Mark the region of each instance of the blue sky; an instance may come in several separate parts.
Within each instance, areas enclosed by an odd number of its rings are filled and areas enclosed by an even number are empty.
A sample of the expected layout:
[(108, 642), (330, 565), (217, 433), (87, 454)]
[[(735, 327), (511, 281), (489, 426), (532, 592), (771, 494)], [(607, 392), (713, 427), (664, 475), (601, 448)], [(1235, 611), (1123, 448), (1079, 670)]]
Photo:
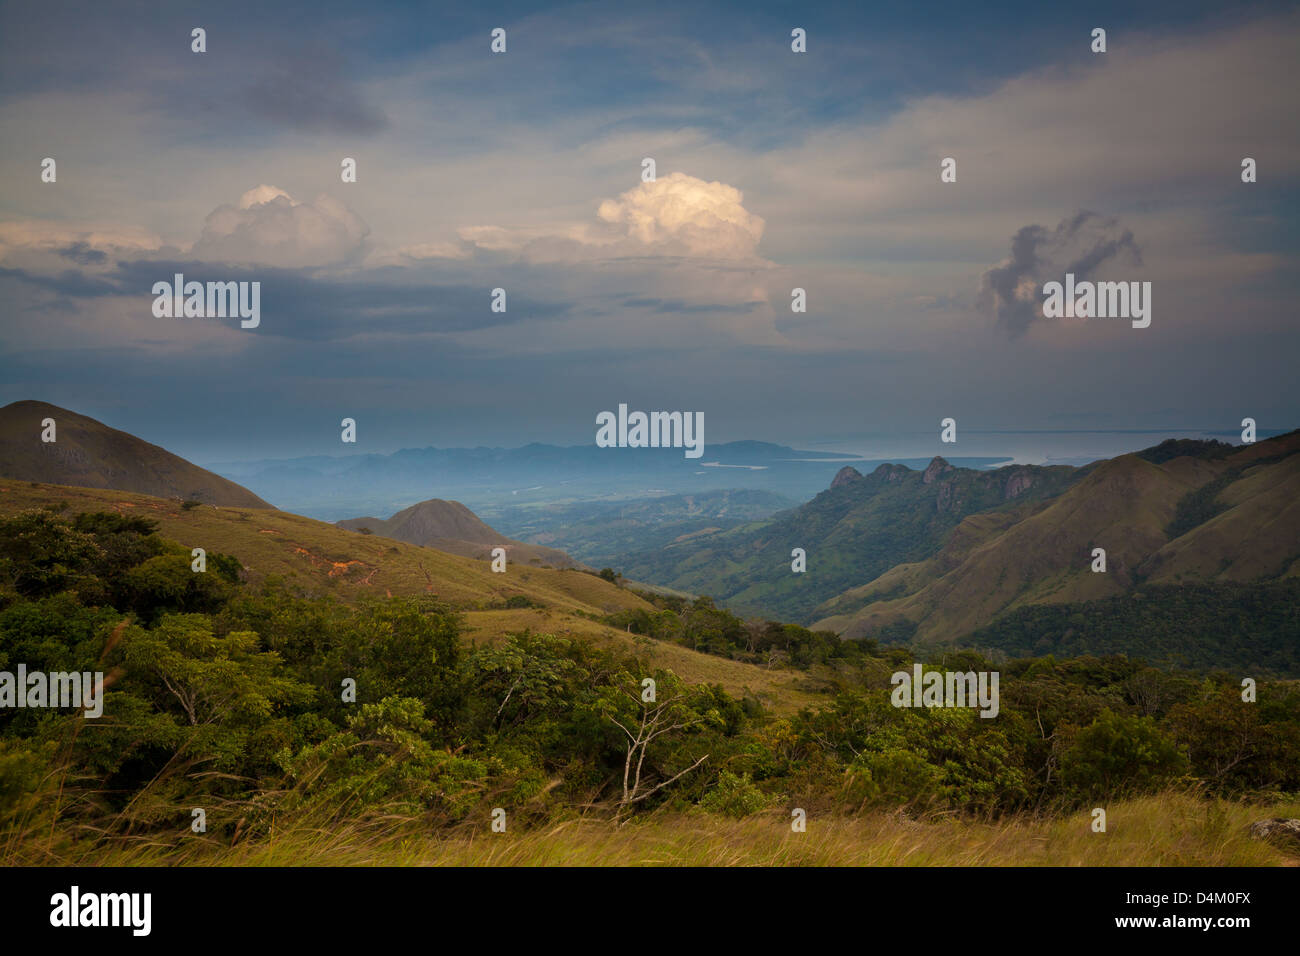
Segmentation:
[[(0, 4), (0, 8), (0, 402), (36, 397), (89, 414), (199, 460), (338, 452), (338, 420), (356, 417), (363, 452), (414, 446), (592, 442), (595, 414), (624, 402), (635, 408), (704, 411), (710, 440), (763, 439), (799, 445), (849, 434), (925, 431), (951, 415), (967, 428), (1231, 427), (1250, 414), (1265, 428), (1295, 427), (1297, 188), (1296, 62), (1300, 62), (1300, 21), (1294, 5), (1125, 4), (1041, 5), (570, 4), (278, 4)], [(1032, 288), (1085, 261), (1095, 279), (1152, 281), (1153, 325), (1054, 322), (1033, 314)], [(149, 287), (178, 271), (193, 279), (262, 282), (262, 325), (245, 331), (232, 319), (155, 319)], [(957, 158), (957, 183), (939, 183), (939, 160)], [(1243, 156), (1258, 159), (1259, 182), (1239, 181)], [(507, 29), (507, 53), (489, 53), (489, 31)], [(807, 30), (808, 53), (790, 52), (790, 28)], [(808, 313), (789, 311), (793, 287), (807, 289)], [(358, 182), (340, 181), (341, 158), (357, 159)], [(193, 26), (207, 29), (207, 53), (190, 52)], [(1108, 30), (1106, 54), (1088, 49), (1095, 26)], [(508, 290), (507, 313), (489, 311), (494, 287)], [(40, 162), (55, 157), (58, 182), (40, 182)], [(642, 158), (656, 159), (658, 181), (641, 182)]]

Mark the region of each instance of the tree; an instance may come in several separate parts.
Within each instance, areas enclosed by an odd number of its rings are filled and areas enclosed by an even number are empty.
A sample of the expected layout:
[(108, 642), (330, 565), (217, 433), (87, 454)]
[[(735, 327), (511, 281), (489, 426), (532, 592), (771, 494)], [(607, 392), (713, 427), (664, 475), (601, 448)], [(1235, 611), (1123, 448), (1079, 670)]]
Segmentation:
[(126, 671), (147, 686), (157, 680), (159, 704), (169, 696), (189, 726), (229, 724), (241, 718), (265, 718), (278, 703), (308, 699), (308, 689), (290, 678), (279, 675), (280, 655), (261, 650), (258, 637), (254, 632), (234, 632), (221, 636), (214, 634), (210, 619), (203, 615), (167, 615), (150, 631), (136, 626), (127, 630), (122, 651)]
[(92, 535), (76, 530), (56, 513), (48, 509), (30, 509), (7, 518), (0, 518), (0, 578), (21, 595), (33, 597), (49, 595), (74, 586), (104, 556)]
[(1174, 743), (1161, 734), (1154, 720), (1148, 717), (1121, 716), (1106, 709), (1089, 727), (1077, 732), (1073, 743), (1061, 756), (1061, 771), (1064, 782), (1080, 796), (1111, 798), (1154, 788), (1186, 769), (1186, 759)]
[[(660, 770), (659, 764), (672, 765), (663, 745), (681, 741), (685, 731), (697, 730), (717, 721), (717, 714), (700, 712), (689, 705), (690, 696), (675, 676), (667, 672), (655, 672), (654, 699), (646, 700), (647, 692), (631, 675), (624, 674), (620, 680), (607, 688), (602, 701), (604, 714), (626, 737), (621, 794), (617, 805), (619, 814), (659, 792), (704, 763), (710, 755), (706, 753), (682, 769), (666, 777), (667, 769)], [(628, 685), (637, 687), (639, 693), (627, 689)], [(655, 777), (665, 777), (653, 784)], [(661, 698), (660, 690), (669, 695)]]
[(1242, 702), (1240, 689), (1234, 686), (1218, 687), (1207, 686), (1198, 699), (1180, 703), (1171, 709), (1169, 719), (1172, 729), (1188, 748), (1193, 771), (1217, 791), (1266, 786), (1294, 786), (1300, 771), (1300, 722), (1295, 700), (1286, 701), (1283, 689), (1270, 687), (1270, 697), (1282, 698), (1275, 713), (1264, 704)]
[(551, 635), (511, 634), (503, 644), (486, 646), (476, 649), (469, 665), (476, 682), (475, 698), (495, 705), (489, 722), (493, 730), (527, 723), (539, 716), (571, 704), (574, 678), (579, 671), (577, 663), (565, 656), (570, 642)]
[(220, 573), (197, 572), (193, 570), (190, 551), (178, 545), (168, 545), (164, 553), (152, 557), (126, 571), (121, 577), (120, 587), (123, 603), (149, 622), (168, 612), (195, 613), (211, 613), (217, 611), (231, 594), (226, 578)]
[[(356, 679), (361, 702), (372, 703), (390, 696), (416, 698), (424, 704), (426, 717), (441, 731), (446, 731), (455, 723), (463, 701), (464, 687), (460, 665), (459, 617), (449, 607), (427, 598), (395, 599), (367, 604), (336, 627), (327, 656), (323, 683), (336, 688), (344, 677)], [(337, 697), (331, 702), (332, 712), (337, 713)]]

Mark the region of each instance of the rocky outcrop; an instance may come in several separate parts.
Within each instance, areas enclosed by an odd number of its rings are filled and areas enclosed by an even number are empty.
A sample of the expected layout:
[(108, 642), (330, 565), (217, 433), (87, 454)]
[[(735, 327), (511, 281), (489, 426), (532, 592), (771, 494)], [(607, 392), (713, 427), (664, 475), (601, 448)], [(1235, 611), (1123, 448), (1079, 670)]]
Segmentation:
[(1004, 491), (1004, 499), (1009, 500), (1014, 498), (1034, 485), (1034, 478), (1032, 473), (1027, 470), (1017, 469), (1008, 476)]
[(956, 469), (942, 457), (936, 456), (927, 467), (922, 477), (923, 484), (930, 485), (947, 473)]
[(907, 474), (912, 473), (910, 469), (903, 465), (897, 464), (882, 464), (872, 473), (874, 477), (878, 477), (886, 481), (897, 482), (902, 480)]
[(1300, 850), (1300, 819), (1274, 818), (1255, 822), (1250, 825), (1249, 831), (1251, 836), (1256, 839), (1260, 839), (1292, 851)]
[(845, 466), (839, 470), (830, 484), (830, 488), (834, 489), (843, 485), (863, 479), (863, 475), (851, 466)]

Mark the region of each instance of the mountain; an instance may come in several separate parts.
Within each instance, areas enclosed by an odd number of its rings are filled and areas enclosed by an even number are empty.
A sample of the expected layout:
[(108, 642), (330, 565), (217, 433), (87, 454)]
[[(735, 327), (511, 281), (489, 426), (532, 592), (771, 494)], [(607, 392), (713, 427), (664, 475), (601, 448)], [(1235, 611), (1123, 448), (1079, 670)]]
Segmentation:
[[(847, 466), (838, 470), (828, 488), (806, 504), (762, 521), (715, 533), (700, 533), (660, 548), (640, 550), (624, 555), (618, 569), (629, 577), (693, 593), (709, 594), (736, 612), (805, 623), (826, 615), (817, 610), (823, 603), (900, 565), (930, 558), (967, 516), (987, 512), (986, 521), (1009, 521), (1035, 503), (1060, 493), (1084, 472), (1068, 466), (1011, 466), (995, 470), (964, 469), (936, 456), (922, 472), (900, 464), (882, 464), (867, 475)], [(793, 548), (806, 551), (807, 572), (794, 574), (791, 567)]]
[(491, 528), (460, 502), (432, 498), (402, 510), (385, 520), (368, 517), (342, 520), (335, 524), (349, 531), (366, 532), (405, 542), (478, 559), (490, 558), (492, 550), (497, 547), (505, 548), (509, 560), (532, 565), (547, 565), (558, 568), (573, 568), (582, 566), (563, 552), (552, 548), (512, 540)]
[[(435, 497), (458, 500), (493, 524), (504, 509), (635, 500), (668, 495), (691, 495), (741, 488), (764, 491), (803, 502), (825, 487), (846, 459), (845, 455), (801, 450), (771, 443), (740, 441), (706, 445), (702, 459), (687, 459), (680, 448), (614, 449), (587, 445), (564, 447), (535, 443), (517, 448), (412, 448), (388, 454), (359, 454), (209, 463), (207, 467), (299, 513), (331, 522), (361, 514), (389, 514), (413, 502)], [(963, 461), (973, 466), (1006, 460), (974, 457)], [(853, 457), (852, 462), (864, 468), (876, 465)]]
[[(162, 498), (178, 498), (226, 507), (269, 509), (273, 506), (247, 489), (134, 436), (77, 413), (41, 401), (17, 401), (0, 409), (0, 477), (26, 481), (135, 492)], [(48, 418), (55, 420), (54, 442), (42, 441), (43, 421)]]
[[(1300, 431), (1236, 448), (1215, 442), (1170, 443), (1089, 466), (1060, 496), (1018, 510), (970, 515), (954, 528), (941, 547), (918, 560), (898, 566), (821, 604), (815, 626), (858, 638), (884, 632), (905, 635), (918, 644), (955, 641), (1023, 609), (1041, 605), (1069, 605), (1082, 627), (1090, 608), (1107, 601), (1115, 621), (1139, 617), (1126, 605), (1146, 594), (1170, 604), (1172, 588), (1205, 587), (1203, 604), (1240, 608), (1244, 593), (1232, 586), (1293, 582), (1300, 578)], [(1093, 548), (1105, 549), (1106, 572), (1093, 572)], [(1202, 606), (1195, 619), (1208, 620)]]

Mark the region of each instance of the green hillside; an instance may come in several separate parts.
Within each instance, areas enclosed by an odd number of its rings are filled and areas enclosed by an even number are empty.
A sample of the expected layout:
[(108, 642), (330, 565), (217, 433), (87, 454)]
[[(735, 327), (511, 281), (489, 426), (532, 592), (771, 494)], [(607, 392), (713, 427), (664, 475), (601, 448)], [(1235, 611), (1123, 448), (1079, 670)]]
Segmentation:
[[(211, 555), (233, 555), (242, 569), (241, 580), (254, 587), (275, 578), (284, 581), (291, 591), (309, 598), (331, 598), (348, 605), (384, 598), (432, 597), (461, 613), (467, 635), (473, 642), (497, 642), (510, 633), (531, 629), (583, 640), (624, 652), (637, 646), (634, 634), (601, 622), (616, 612), (656, 610), (635, 593), (585, 571), (508, 564), (507, 573), (492, 573), (489, 562), (371, 535), (364, 535), (298, 515), (276, 510), (182, 507), (180, 502), (124, 492), (0, 480), (0, 519), (36, 508), (54, 508), (63, 516), (102, 511), (156, 522), (160, 536), (189, 548), (202, 547)], [(739, 697), (748, 693), (776, 712), (791, 712), (815, 700), (817, 685), (798, 672), (725, 659), (685, 647), (662, 644), (653, 651), (653, 659), (690, 683), (715, 683)]]
[(1225, 583), (1148, 586), (1098, 601), (1022, 606), (965, 636), (960, 643), (985, 650), (997, 649), (1013, 656), (1055, 655), (1059, 657), (1121, 654), (1138, 655), (1158, 666), (1227, 671), (1258, 679), (1262, 676), (1300, 677), (1300, 578), (1258, 584)]
[[(1134, 454), (1093, 465), (1065, 494), (1026, 513), (968, 518), (930, 558), (894, 570), (823, 603), (816, 626), (852, 637), (870, 636), (884, 628), (901, 629), (919, 643), (954, 641), (1016, 609), (1041, 604), (1076, 604), (1126, 595), (1141, 584), (1253, 583), (1297, 577), (1300, 572), (1300, 432), (1225, 453), (1211, 446), (1175, 456)], [(1092, 571), (1093, 548), (1106, 550), (1106, 573)]]
[(481, 511), (495, 526), (524, 541), (559, 548), (597, 568), (621, 564), (624, 555), (635, 552), (649, 552), (696, 535), (711, 534), (766, 519), (799, 503), (784, 496), (760, 489), (726, 489), (683, 494), (594, 502), (590, 501), (528, 504)]
[(248, 580), (256, 584), (272, 575), (283, 577), (305, 594), (330, 595), (346, 602), (389, 596), (430, 595), (461, 610), (500, 607), (513, 598), (577, 613), (601, 614), (628, 607), (649, 607), (638, 596), (586, 572), (508, 565), (505, 573), (492, 573), (489, 562), (375, 536), (358, 534), (329, 524), (282, 511), (204, 506), (184, 508), (180, 503), (131, 493), (0, 480), (0, 515), (52, 504), (67, 514), (102, 510), (145, 517), (157, 523), (162, 536), (188, 546), (237, 556)]
[[(938, 457), (922, 473), (900, 465), (883, 465), (865, 477), (852, 468), (842, 469), (830, 488), (805, 505), (765, 520), (714, 534), (699, 534), (654, 550), (639, 551), (626, 556), (620, 568), (627, 576), (693, 593), (708, 594), (737, 612), (806, 623), (823, 615), (815, 612), (819, 605), (902, 564), (924, 560), (933, 555), (965, 517), (978, 513), (1013, 509), (1057, 495), (1077, 478), (1078, 470), (1063, 466), (1016, 466), (988, 472), (957, 468)], [(791, 572), (791, 551), (802, 547), (807, 553), (807, 572)]]

